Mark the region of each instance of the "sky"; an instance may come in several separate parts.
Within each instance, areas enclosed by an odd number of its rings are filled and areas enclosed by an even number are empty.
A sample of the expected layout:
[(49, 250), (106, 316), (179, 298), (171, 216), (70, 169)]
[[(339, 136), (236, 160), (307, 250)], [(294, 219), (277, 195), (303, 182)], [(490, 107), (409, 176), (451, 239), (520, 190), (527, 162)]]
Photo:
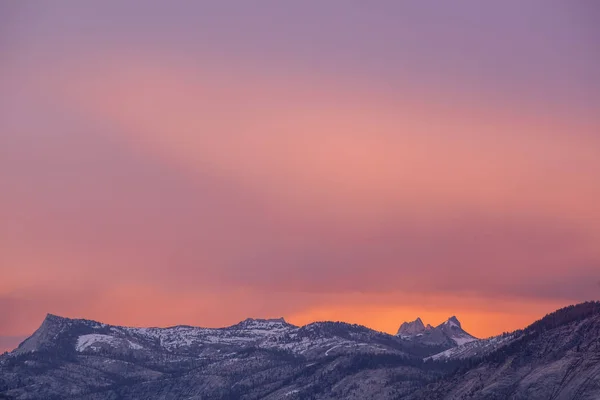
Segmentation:
[(393, 333), (403, 321), (419, 317), (435, 326), (455, 314), (469, 332), (481, 338), (521, 328), (557, 308), (600, 296), (600, 9), (596, 1), (512, 0), (499, 2), (390, 0), (222, 1), (36, 1), (0, 2), (0, 350), (10, 348), (37, 328), (47, 313), (133, 326), (228, 326), (248, 317), (281, 317), (297, 325), (319, 320), (342, 320)]

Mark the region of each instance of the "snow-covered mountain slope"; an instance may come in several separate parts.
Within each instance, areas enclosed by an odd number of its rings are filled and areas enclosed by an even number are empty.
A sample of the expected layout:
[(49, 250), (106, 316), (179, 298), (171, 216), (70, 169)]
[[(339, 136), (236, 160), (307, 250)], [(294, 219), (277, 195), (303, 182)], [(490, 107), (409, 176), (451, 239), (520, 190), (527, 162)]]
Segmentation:
[(511, 343), (515, 338), (515, 334), (505, 334), (485, 339), (472, 340), (434, 355), (426, 358), (425, 360), (448, 360), (465, 359), (475, 357), (480, 357), (492, 353), (501, 347)]
[(404, 322), (400, 327), (396, 336), (408, 341), (416, 342), (427, 345), (441, 345), (450, 348), (479, 340), (463, 330), (459, 321), (454, 315), (446, 321), (435, 327), (429, 325), (425, 326), (420, 318), (412, 322)]
[(317, 400), (352, 399), (454, 400), (459, 399), (530, 399), (535, 400), (600, 399), (600, 303), (585, 303), (560, 310), (522, 330), (490, 339), (472, 341), (456, 347), (455, 339), (462, 336), (460, 323), (452, 318), (435, 328), (424, 329), (453, 344), (452, 348), (422, 344), (417, 333), (409, 339), (373, 331), (363, 326), (332, 322), (321, 322), (298, 327), (281, 320), (247, 320), (227, 328), (213, 329), (182, 326), (167, 328), (136, 328), (113, 326), (92, 321), (68, 319), (49, 315), (37, 331), (16, 350), (0, 357), (0, 398), (39, 400), (86, 400), (143, 399), (154, 400), (199, 399), (276, 400), (313, 399)]
[[(459, 368), (444, 379), (414, 394), (414, 398), (441, 399), (469, 399), (478, 400), (491, 399), (570, 400), (574, 399), (585, 400), (600, 399), (600, 302), (588, 302), (558, 310), (524, 329), (484, 341), (479, 347), (475, 346), (471, 349), (462, 346), (467, 352), (474, 351), (478, 353), (458, 363)], [(453, 350), (459, 351), (460, 347)]]
[[(49, 314), (38, 330), (11, 353), (0, 358), (0, 391), (17, 398), (46, 399), (80, 398), (85, 399), (126, 398), (146, 398), (175, 399), (183, 392), (189, 397), (224, 399), (237, 398), (254, 393), (250, 398), (286, 398), (317, 389), (311, 388), (319, 380), (340, 380), (364, 369), (378, 366), (402, 365), (412, 373), (407, 381), (417, 385), (441, 372), (422, 372), (417, 367), (423, 358), (445, 349), (438, 346), (424, 346), (361, 326), (338, 322), (317, 322), (300, 327), (292, 325), (281, 319), (248, 319), (227, 328), (205, 328), (186, 326), (163, 328), (144, 328), (113, 326), (89, 320), (64, 318)], [(377, 372), (377, 379), (392, 379), (389, 372)], [(163, 390), (163, 385), (170, 386), (163, 397), (152, 397)], [(347, 381), (345, 390), (353, 390), (353, 382)], [(274, 385), (283, 389), (275, 396)]]
[(179, 326), (164, 328), (141, 328), (114, 326), (88, 320), (64, 318), (52, 315), (48, 315), (38, 330), (21, 344), (12, 354), (17, 355), (29, 352), (56, 349), (67, 352), (74, 352), (86, 354), (104, 353), (127, 354), (135, 353), (139, 356), (162, 353), (209, 357), (226, 350), (232, 352), (245, 348), (257, 348), (279, 350), (309, 358), (318, 358), (338, 354), (357, 353), (390, 354), (406, 356), (430, 355), (444, 349), (434, 346), (414, 345), (394, 336), (372, 330), (362, 326), (336, 322), (317, 322), (302, 327), (298, 327), (288, 323), (283, 319), (248, 319), (227, 328), (205, 328), (186, 326)]

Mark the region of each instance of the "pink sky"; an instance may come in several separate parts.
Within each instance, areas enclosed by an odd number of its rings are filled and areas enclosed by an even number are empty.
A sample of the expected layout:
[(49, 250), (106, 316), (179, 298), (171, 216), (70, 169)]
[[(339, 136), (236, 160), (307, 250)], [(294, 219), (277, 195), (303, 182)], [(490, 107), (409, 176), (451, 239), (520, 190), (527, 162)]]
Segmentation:
[(67, 1), (53, 4), (4, 6), (0, 89), (0, 336), (21, 337), (32, 333), (47, 312), (126, 325), (229, 325), (247, 317), (284, 317), (297, 324), (324, 319), (343, 320), (394, 333), (401, 322), (419, 316), (432, 325), (456, 314), (469, 332), (482, 337), (522, 327), (554, 308), (600, 296), (600, 103), (597, 70), (599, 32), (582, 3), (532, 2), (522, 7), (516, 1), (484, 8), (476, 2), (428, 10), (414, 3), (375, 2), (373, 8), (345, 2), (339, 10), (311, 2), (297, 7), (272, 3), (261, 11), (243, 3), (163, 6), (152, 2), (142, 9), (129, 2), (91, 6)]

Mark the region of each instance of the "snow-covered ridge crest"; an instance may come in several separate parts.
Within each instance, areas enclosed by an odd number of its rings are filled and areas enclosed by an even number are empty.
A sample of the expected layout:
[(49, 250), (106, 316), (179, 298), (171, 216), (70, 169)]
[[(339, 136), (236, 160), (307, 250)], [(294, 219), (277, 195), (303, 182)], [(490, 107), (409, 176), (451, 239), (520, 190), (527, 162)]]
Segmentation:
[(188, 326), (176, 326), (163, 328), (153, 327), (148, 328), (115, 326), (84, 319), (72, 319), (49, 315), (39, 329), (16, 350), (15, 354), (53, 348), (67, 353), (71, 352), (87, 354), (113, 353), (128, 357), (147, 357), (160, 353), (185, 356), (213, 357), (220, 352), (235, 352), (245, 348), (255, 348), (269, 350), (279, 350), (311, 358), (326, 357), (350, 353), (385, 353), (406, 356), (410, 351), (409, 346), (397, 337), (370, 329), (360, 325), (326, 321), (313, 323), (300, 327), (287, 323), (284, 318), (264, 319), (248, 318), (232, 326), (221, 328), (207, 328)]
[(253, 399), (315, 398), (347, 399), (351, 398), (412, 399), (498, 398), (565, 399), (600, 399), (600, 387), (594, 384), (600, 374), (599, 354), (600, 302), (588, 302), (559, 309), (525, 328), (488, 339), (472, 341), (461, 346), (456, 345), (455, 338), (468, 338), (460, 325), (451, 319), (413, 338), (407, 339), (375, 331), (362, 326), (338, 322), (317, 322), (301, 327), (283, 325), (285, 321), (247, 320), (238, 326), (216, 329), (181, 326), (166, 328), (129, 328), (88, 321), (49, 316), (35, 333), (19, 348), (26, 353), (0, 355), (0, 397), (43, 400), (57, 398), (108, 400), (117, 398), (146, 399), (162, 393), (161, 398), (238, 398), (246, 393)]

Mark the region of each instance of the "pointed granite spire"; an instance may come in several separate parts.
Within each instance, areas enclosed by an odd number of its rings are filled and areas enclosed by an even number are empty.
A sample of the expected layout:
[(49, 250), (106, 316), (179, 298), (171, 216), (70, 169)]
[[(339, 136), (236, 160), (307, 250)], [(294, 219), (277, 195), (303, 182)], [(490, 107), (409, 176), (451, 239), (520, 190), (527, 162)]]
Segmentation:
[(425, 326), (419, 316), (417, 319), (411, 322), (406, 322), (402, 323), (396, 335), (412, 336), (421, 333), (425, 330)]

